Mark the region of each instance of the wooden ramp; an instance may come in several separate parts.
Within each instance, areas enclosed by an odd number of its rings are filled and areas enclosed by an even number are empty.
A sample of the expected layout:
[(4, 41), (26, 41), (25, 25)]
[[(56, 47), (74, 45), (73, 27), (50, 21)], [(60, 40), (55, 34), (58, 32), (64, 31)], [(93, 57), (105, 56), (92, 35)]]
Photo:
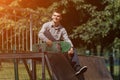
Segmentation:
[(92, 56), (79, 56), (80, 63), (81, 65), (85, 65), (88, 66), (88, 70), (84, 73), (84, 76), (85, 80), (113, 80), (109, 72), (106, 67), (106, 65), (104, 59), (104, 58)]
[(57, 53), (55, 54), (46, 54), (45, 57), (47, 64), (48, 67), (50, 72), (51, 76), (52, 79), (50, 80), (113, 80), (105, 65), (105, 63), (104, 59), (100, 57), (90, 56), (79, 56), (80, 63), (81, 65), (85, 65), (88, 66), (88, 70), (85, 72), (83, 76), (85, 78), (79, 79), (75, 76), (74, 77), (74, 73), (75, 73), (73, 69), (66, 58), (63, 54), (59, 54)]
[(48, 67), (49, 68), (52, 79), (50, 80), (78, 80), (78, 78), (73, 74), (75, 73), (73, 69), (66, 58), (63, 54), (55, 53), (57, 54), (51, 53), (53, 54), (48, 53), (50, 54), (46, 54), (45, 57)]

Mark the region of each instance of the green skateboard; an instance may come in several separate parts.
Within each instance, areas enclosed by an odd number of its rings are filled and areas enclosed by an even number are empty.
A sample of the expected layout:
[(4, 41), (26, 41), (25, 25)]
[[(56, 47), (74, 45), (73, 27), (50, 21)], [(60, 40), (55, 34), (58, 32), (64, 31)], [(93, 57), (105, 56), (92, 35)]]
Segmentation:
[(58, 42), (53, 42), (52, 46), (48, 46), (46, 43), (41, 43), (39, 46), (39, 50), (40, 48), (42, 52), (56, 53), (65, 53), (69, 51), (71, 47), (70, 43), (69, 42), (61, 41), (56, 41)]

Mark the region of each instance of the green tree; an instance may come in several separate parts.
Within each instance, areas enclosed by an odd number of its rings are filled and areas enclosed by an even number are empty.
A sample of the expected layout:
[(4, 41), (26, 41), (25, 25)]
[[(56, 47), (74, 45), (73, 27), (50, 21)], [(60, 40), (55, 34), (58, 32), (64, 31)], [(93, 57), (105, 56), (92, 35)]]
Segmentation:
[(120, 23), (119, 25), (120, 19), (120, 0), (105, 0), (104, 3), (104, 4), (106, 3), (105, 9), (100, 11), (96, 10), (96, 7), (89, 4), (83, 5), (85, 6), (80, 7), (80, 9), (83, 8), (88, 12), (89, 12), (90, 17), (87, 22), (79, 26), (75, 29), (73, 34), (71, 36), (74, 38), (80, 38), (86, 42), (86, 43), (90, 45), (90, 44), (95, 46), (95, 47), (94, 51), (96, 49), (97, 45), (100, 45), (101, 47), (101, 54), (103, 50), (103, 48), (104, 48), (108, 46), (113, 42), (116, 37), (120, 38)]
[[(119, 21), (120, 23), (120, 0), (100, 0), (96, 1), (86, 0), (49, 0), (50, 1), (42, 0), (9, 0), (9, 2), (5, 1), (1, 1), (2, 4), (6, 4), (9, 6), (1, 6), (0, 8), (0, 12), (3, 13), (9, 13), (9, 15), (15, 15), (20, 17), (22, 18), (15, 18), (15, 16), (10, 17), (10, 18), (8, 17), (9, 20), (6, 20), (5, 23), (7, 23), (6, 26), (9, 25), (10, 27), (12, 23), (13, 25), (13, 27), (16, 23), (19, 25), (21, 25), (21, 28), (24, 28), (29, 26), (25, 24), (30, 21), (30, 14), (32, 14), (32, 20), (34, 24), (34, 30), (36, 30), (38, 31), (41, 27), (42, 24), (47, 21), (50, 20), (50, 16), (53, 9), (58, 8), (58, 9), (62, 9), (64, 14), (63, 15), (63, 24), (67, 30), (69, 35), (70, 33), (71, 35), (71, 37), (75, 46), (83, 47), (87, 47), (89, 49), (93, 49), (94, 53), (96, 53), (98, 45), (99, 47), (100, 45), (100, 53), (102, 53), (104, 48), (108, 46), (113, 42), (116, 37), (120, 38), (120, 33), (119, 31), (120, 27)], [(4, 19), (6, 17), (2, 16), (0, 18)], [(2, 21), (0, 24), (2, 25)], [(70, 31), (73, 30), (73, 32)]]

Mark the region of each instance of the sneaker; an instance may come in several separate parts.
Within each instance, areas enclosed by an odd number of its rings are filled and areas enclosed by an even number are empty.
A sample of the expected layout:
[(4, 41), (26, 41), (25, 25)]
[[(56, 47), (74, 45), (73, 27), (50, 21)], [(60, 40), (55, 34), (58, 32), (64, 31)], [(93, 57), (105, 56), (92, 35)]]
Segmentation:
[(78, 70), (75, 74), (76, 75), (82, 74), (82, 73), (86, 72), (87, 68), (87, 66), (84, 66)]

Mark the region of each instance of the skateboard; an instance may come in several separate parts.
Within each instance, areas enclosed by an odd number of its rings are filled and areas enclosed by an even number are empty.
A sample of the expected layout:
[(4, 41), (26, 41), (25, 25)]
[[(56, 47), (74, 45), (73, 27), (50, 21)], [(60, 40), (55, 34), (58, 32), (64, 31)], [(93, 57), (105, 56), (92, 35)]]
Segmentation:
[(69, 51), (71, 47), (70, 43), (65, 41), (55, 41), (57, 42), (53, 42), (52, 46), (49, 46), (45, 43), (41, 43), (39, 46), (39, 50), (40, 48), (42, 52), (55, 53), (65, 53)]

